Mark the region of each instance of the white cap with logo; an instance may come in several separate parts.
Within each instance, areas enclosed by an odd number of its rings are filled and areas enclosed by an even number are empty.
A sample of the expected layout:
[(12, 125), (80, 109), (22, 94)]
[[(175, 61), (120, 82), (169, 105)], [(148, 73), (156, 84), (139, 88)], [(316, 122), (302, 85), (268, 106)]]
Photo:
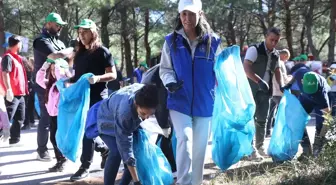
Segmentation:
[(178, 6), (178, 12), (180, 13), (185, 10), (192, 11), (190, 12), (197, 13), (202, 10), (202, 4), (201, 0), (180, 0)]

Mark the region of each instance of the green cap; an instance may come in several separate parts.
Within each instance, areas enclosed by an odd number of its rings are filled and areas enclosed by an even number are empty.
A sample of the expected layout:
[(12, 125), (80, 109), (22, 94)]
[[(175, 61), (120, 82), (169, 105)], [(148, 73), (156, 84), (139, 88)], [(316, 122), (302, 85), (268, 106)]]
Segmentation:
[(119, 61), (116, 59), (114, 59), (114, 64), (117, 65), (119, 64)]
[(138, 65), (143, 67), (147, 69), (148, 69), (148, 66), (146, 62), (144, 62), (146, 61), (142, 62)]
[(308, 56), (306, 54), (302, 54), (299, 56), (301, 61), (307, 61), (308, 60)]
[(45, 21), (46, 23), (49, 22), (54, 22), (60, 25), (66, 25), (67, 23), (63, 21), (60, 15), (56, 13), (51, 13), (46, 17)]
[(317, 92), (318, 88), (318, 83), (317, 74), (316, 74), (313, 72), (309, 72), (305, 74), (303, 78), (303, 89), (304, 93), (311, 94), (315, 94), (313, 93)]
[(80, 24), (75, 26), (74, 29), (84, 28), (85, 29), (96, 29), (96, 25), (95, 22), (91, 21), (93, 20), (88, 19), (84, 19), (82, 20), (81, 20)]
[(295, 57), (291, 60), (295, 61), (299, 61), (299, 57)]

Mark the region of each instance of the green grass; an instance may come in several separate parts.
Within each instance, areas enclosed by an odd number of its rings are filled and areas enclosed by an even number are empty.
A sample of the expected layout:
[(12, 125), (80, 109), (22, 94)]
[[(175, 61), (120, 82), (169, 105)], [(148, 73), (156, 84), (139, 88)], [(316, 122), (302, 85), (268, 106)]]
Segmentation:
[(247, 167), (239, 168), (228, 171), (217, 176), (216, 178), (212, 180), (211, 184), (218, 185), (216, 184), (231, 185), (318, 185), (322, 184), (327, 185), (336, 185), (336, 171), (331, 168), (318, 163), (311, 159), (304, 163), (301, 163), (297, 161), (288, 162), (281, 164), (276, 164), (271, 162), (267, 162), (257, 165), (251, 165)]
[[(225, 185), (336, 185), (336, 137), (332, 139), (327, 141), (322, 152), (318, 158), (310, 158), (302, 162), (295, 160), (279, 164), (272, 163), (270, 160), (260, 164), (251, 164), (226, 171), (227, 172), (217, 173), (215, 178), (211, 180), (211, 184), (216, 185), (222, 184)], [(329, 134), (333, 136), (336, 136), (336, 127), (332, 127)]]

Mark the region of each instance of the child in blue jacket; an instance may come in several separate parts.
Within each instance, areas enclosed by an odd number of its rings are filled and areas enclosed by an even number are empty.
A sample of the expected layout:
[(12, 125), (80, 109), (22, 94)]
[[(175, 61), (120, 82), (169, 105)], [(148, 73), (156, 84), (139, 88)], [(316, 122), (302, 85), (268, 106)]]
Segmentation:
[(125, 166), (125, 170), (120, 184), (129, 184), (133, 178), (134, 185), (141, 184), (135, 167), (136, 161), (133, 151), (133, 133), (137, 131), (140, 126), (140, 123), (154, 114), (158, 105), (158, 94), (157, 87), (153, 85), (135, 84), (123, 88), (115, 92), (107, 99), (105, 99), (97, 103), (90, 108), (88, 115), (94, 115), (98, 116), (92, 121), (97, 123), (98, 131), (101, 138), (109, 148), (110, 150), (105, 166), (104, 177), (104, 185), (110, 185), (115, 183), (115, 179), (117, 175), (121, 161), (122, 159)]

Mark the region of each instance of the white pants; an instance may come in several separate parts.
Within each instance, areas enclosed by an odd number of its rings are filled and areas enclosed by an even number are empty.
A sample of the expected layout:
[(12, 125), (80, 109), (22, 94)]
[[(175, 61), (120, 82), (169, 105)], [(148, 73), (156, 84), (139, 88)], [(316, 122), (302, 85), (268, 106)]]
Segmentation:
[(192, 117), (170, 109), (170, 116), (176, 133), (177, 141), (176, 157), (177, 173), (177, 185), (201, 185), (203, 180), (203, 176), (205, 157), (208, 140), (211, 117)]

